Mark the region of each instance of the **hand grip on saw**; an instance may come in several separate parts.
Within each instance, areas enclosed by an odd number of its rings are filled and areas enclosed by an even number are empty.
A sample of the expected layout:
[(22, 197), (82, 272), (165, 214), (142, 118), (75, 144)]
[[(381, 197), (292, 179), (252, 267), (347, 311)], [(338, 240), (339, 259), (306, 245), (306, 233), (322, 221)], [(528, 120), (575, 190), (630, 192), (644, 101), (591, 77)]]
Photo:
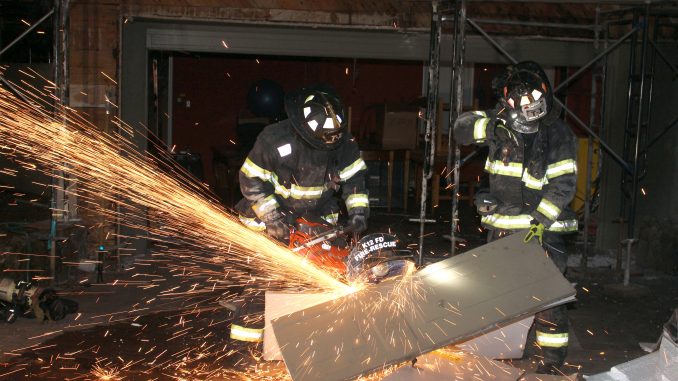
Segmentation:
[(315, 245), (334, 238), (345, 233), (345, 228), (341, 227), (337, 227), (324, 233), (310, 239), (303, 244), (290, 250), (296, 252), (311, 247)]

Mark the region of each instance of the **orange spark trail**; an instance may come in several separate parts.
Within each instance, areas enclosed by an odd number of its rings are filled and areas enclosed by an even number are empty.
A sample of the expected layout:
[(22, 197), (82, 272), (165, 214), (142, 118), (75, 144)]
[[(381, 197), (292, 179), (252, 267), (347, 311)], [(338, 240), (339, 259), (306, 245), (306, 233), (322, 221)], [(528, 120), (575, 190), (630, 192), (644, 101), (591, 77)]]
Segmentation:
[[(41, 170), (47, 173), (62, 171), (77, 178), (83, 207), (100, 212), (130, 227), (138, 227), (157, 235), (158, 240), (170, 242), (179, 240), (205, 252), (206, 247), (213, 254), (211, 258), (197, 258), (189, 254), (184, 257), (196, 264), (202, 261), (213, 263), (220, 258), (230, 266), (257, 270), (263, 274), (263, 279), (288, 284), (309, 286), (341, 294), (349, 292), (350, 288), (329, 274), (285, 248), (242, 226), (236, 218), (211, 197), (205, 187), (188, 178), (188, 174), (174, 168), (174, 173), (166, 172), (172, 169), (166, 158), (149, 156), (144, 153), (144, 145), (136, 142), (147, 138), (118, 120), (119, 134), (107, 134), (88, 122), (73, 110), (64, 107), (61, 122), (20, 101), (5, 89), (0, 89), (0, 154), (4, 155), (30, 170)], [(124, 204), (123, 212), (103, 207), (100, 200)], [(41, 91), (34, 88), (36, 99), (48, 94), (37, 94)], [(146, 208), (152, 211), (146, 214)]]

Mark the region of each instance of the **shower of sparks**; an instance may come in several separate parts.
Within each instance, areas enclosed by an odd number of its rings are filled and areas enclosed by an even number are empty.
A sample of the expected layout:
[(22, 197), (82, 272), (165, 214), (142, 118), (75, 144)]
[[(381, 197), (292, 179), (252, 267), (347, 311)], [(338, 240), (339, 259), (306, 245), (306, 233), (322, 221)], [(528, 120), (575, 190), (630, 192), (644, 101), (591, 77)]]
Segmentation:
[[(180, 267), (195, 276), (200, 264), (217, 264), (233, 268), (235, 274), (254, 269), (263, 276), (256, 281), (278, 281), (284, 284), (310, 286), (334, 292), (349, 292), (349, 288), (331, 275), (288, 250), (240, 224), (236, 218), (211, 197), (204, 187), (195, 183), (186, 173), (172, 167), (164, 157), (146, 155), (140, 152), (144, 147), (137, 142), (139, 133), (116, 119), (120, 135), (105, 134), (87, 122), (71, 109), (64, 109), (63, 123), (49, 117), (38, 109), (31, 108), (20, 102), (4, 89), (0, 90), (0, 153), (29, 170), (41, 170), (47, 173), (66, 173), (78, 179), (78, 196), (83, 200), (83, 208), (101, 213), (112, 221), (118, 220), (124, 225), (150, 233), (158, 244), (170, 246), (178, 241), (198, 249), (198, 254), (174, 253), (182, 259)], [(113, 208), (106, 207), (108, 203), (116, 203), (122, 206), (119, 213)], [(216, 281), (216, 273), (210, 273), (205, 277), (211, 279), (209, 289)], [(197, 294), (208, 285), (204, 285), (191, 291)], [(210, 256), (200, 255), (209, 249)]]
[(91, 376), (95, 377), (95, 380), (102, 381), (120, 381), (124, 379), (124, 377), (120, 376), (120, 370), (116, 367), (110, 368), (106, 368), (99, 365), (95, 365), (91, 372)]
[[(32, 86), (24, 90), (34, 104), (28, 105), (0, 87), (0, 155), (29, 171), (37, 171), (67, 182), (76, 179), (79, 213), (99, 216), (99, 227), (118, 224), (138, 233), (125, 234), (106, 231), (102, 236), (127, 242), (142, 238), (151, 242), (152, 256), (137, 258), (125, 278), (112, 280), (110, 286), (135, 287), (153, 296), (143, 296), (129, 309), (85, 317), (78, 314), (62, 331), (67, 334), (69, 328), (96, 327), (104, 321), (107, 325), (69, 350), (53, 344), (31, 344), (5, 353), (11, 356), (33, 353), (44, 366), (74, 376), (66, 379), (114, 380), (167, 378), (175, 380), (201, 379), (208, 380), (291, 380), (282, 364), (260, 363), (261, 354), (233, 347), (227, 338), (229, 315), (216, 302), (232, 298), (238, 288), (247, 287), (262, 293), (270, 287), (330, 293), (336, 298), (353, 294), (330, 306), (336, 311), (357, 306), (363, 312), (364, 344), (375, 351), (379, 350), (368, 328), (378, 326), (393, 348), (413, 348), (400, 323), (404, 314), (417, 315), (421, 313), (418, 301), (427, 297), (412, 264), (403, 277), (385, 281), (395, 282), (391, 291), (384, 295), (365, 289), (365, 283), (345, 284), (339, 275), (324, 270), (286, 248), (243, 226), (232, 212), (224, 208), (209, 190), (172, 161), (166, 147), (152, 146), (144, 131), (140, 131), (115, 118), (111, 120), (118, 132), (104, 132), (74, 110), (63, 106), (56, 118), (46, 111), (53, 106), (52, 82), (43, 89)], [(400, 364), (383, 368), (360, 379), (366, 381), (379, 379), (406, 365)], [(440, 307), (462, 318), (457, 306), (449, 303)], [(311, 336), (307, 352), (309, 360), (314, 354), (313, 346), (320, 343)], [(113, 342), (119, 347), (115, 354), (100, 354)], [(354, 344), (346, 344), (334, 349), (338, 358)], [(222, 365), (236, 353), (245, 354), (234, 364)], [(351, 322), (335, 321), (328, 324), (329, 331)], [(132, 245), (119, 248), (123, 255), (134, 255)], [(383, 311), (389, 311), (389, 321), (376, 321)], [(444, 331), (445, 324), (456, 325), (455, 321), (447, 320), (435, 328)], [(158, 312), (164, 314), (154, 320), (146, 316)], [(23, 362), (10, 372), (21, 372)], [(61, 331), (55, 331), (34, 337), (50, 336)], [(7, 170), (7, 174), (17, 176), (17, 171)], [(371, 366), (369, 357), (361, 361)], [(67, 211), (52, 210), (57, 215)], [(47, 349), (52, 354), (42, 358)], [(313, 332), (320, 336), (328, 332)]]
[[(159, 373), (177, 380), (199, 376), (205, 379), (290, 380), (285, 368), (270, 366), (264, 373), (257, 354), (245, 353), (247, 361), (234, 369), (222, 367), (221, 362), (238, 351), (225, 342), (230, 317), (216, 302), (234, 297), (237, 287), (247, 286), (262, 292), (271, 287), (324, 292), (340, 297), (364, 289), (365, 283), (346, 285), (339, 275), (324, 270), (286, 248), (243, 226), (232, 212), (222, 207), (205, 185), (199, 183), (171, 160), (166, 148), (152, 146), (144, 131), (138, 131), (114, 117), (110, 121), (119, 132), (105, 132), (87, 121), (84, 116), (67, 107), (61, 107), (57, 118), (48, 113), (54, 102), (51, 94), (54, 84), (50, 83), (42, 89), (32, 86), (24, 91), (34, 104), (28, 105), (0, 87), (0, 155), (29, 171), (35, 171), (67, 181), (76, 180), (79, 213), (99, 216), (100, 227), (119, 224), (139, 233), (125, 236), (109, 230), (102, 237), (130, 242), (136, 239), (149, 239), (153, 255), (136, 259), (128, 277), (113, 280), (109, 285), (119, 287), (136, 287), (153, 293), (153, 297), (143, 296), (129, 309), (81, 318), (80, 312), (62, 333), (73, 327), (94, 327), (104, 322), (112, 326), (80, 344), (81, 348), (68, 353), (58, 353), (45, 367), (67, 372), (100, 380), (145, 379)], [(352, 302), (361, 304), (369, 321), (379, 308), (388, 308), (396, 318), (404, 311), (416, 313), (417, 308), (412, 301), (423, 296), (412, 276), (415, 268), (411, 265), (406, 276), (397, 281), (392, 293), (374, 298), (351, 298)], [(116, 342), (122, 333), (114, 324), (131, 327), (138, 350), (139, 359), (126, 352), (111, 358), (98, 356), (105, 342)], [(170, 314), (165, 323), (150, 327), (144, 316), (152, 309)], [(38, 354), (47, 349), (56, 350), (57, 346), (35, 344), (6, 353), (17, 357), (26, 351)], [(97, 364), (81, 369), (78, 358), (86, 352), (98, 357)], [(160, 330), (165, 332), (164, 344), (147, 335), (157, 335)], [(119, 248), (123, 255), (134, 255), (134, 249), (130, 246)], [(391, 345), (408, 345), (397, 341), (398, 333), (393, 333)], [(205, 323), (202, 315), (222, 316)], [(6, 174), (17, 176), (17, 171), (7, 169)], [(33, 338), (51, 337), (54, 331)], [(65, 265), (77, 265), (83, 263), (66, 261)], [(54, 209), (56, 215), (68, 212)], [(161, 268), (166, 271), (158, 274), (153, 271)], [(34, 274), (34, 279), (49, 279)], [(338, 303), (333, 308), (346, 308)], [(51, 184), (39, 184), (48, 189)]]

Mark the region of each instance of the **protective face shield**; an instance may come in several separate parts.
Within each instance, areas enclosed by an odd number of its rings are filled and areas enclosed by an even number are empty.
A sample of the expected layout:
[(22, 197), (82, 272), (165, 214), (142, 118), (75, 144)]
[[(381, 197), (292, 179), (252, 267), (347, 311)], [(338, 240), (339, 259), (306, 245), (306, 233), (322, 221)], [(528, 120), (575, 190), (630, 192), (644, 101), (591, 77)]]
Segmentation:
[(305, 141), (313, 147), (320, 149), (335, 149), (345, 137), (345, 131), (347, 127), (347, 121), (345, 117), (344, 108), (336, 93), (332, 89), (324, 87), (313, 87), (293, 92), (286, 97), (285, 107), (295, 129)]
[(363, 237), (355, 246), (346, 259), (347, 275), (347, 279), (352, 282), (359, 281), (359, 282), (376, 283), (405, 274), (414, 268), (414, 257), (411, 251), (399, 249), (399, 240), (394, 236), (387, 234), (377, 233)]
[(545, 117), (552, 110), (553, 97), (548, 79), (539, 65), (530, 61), (519, 63), (508, 68), (497, 84), (501, 103), (505, 110), (508, 126), (519, 133), (536, 133), (539, 128), (539, 120)]

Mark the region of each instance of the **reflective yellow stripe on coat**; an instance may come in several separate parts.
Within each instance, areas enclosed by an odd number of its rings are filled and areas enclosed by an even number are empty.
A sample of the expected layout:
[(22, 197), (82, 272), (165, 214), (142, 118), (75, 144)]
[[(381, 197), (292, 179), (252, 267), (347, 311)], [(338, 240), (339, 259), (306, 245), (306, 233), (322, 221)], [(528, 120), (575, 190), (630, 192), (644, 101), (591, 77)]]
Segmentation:
[(266, 224), (254, 218), (250, 218), (240, 215), (239, 220), (247, 227), (252, 230), (257, 231), (262, 231), (266, 229)]
[(500, 160), (491, 161), (488, 159), (485, 165), (485, 171), (492, 174), (498, 174), (512, 177), (516, 177), (521, 178), (523, 175), (523, 163), (513, 162), (505, 163)]
[(358, 159), (348, 166), (339, 172), (340, 180), (342, 181), (346, 181), (356, 174), (359, 171), (367, 168), (366, 164), (362, 158), (358, 158)]
[[(505, 215), (496, 213), (481, 217), (481, 222), (486, 225), (500, 229), (509, 230), (529, 229), (533, 217), (527, 214), (515, 215)], [(546, 228), (547, 231), (558, 232), (575, 232), (578, 228), (578, 224), (576, 219), (569, 220), (556, 221), (548, 228)]]
[(562, 175), (569, 174), (576, 174), (577, 168), (575, 160), (571, 159), (567, 159), (548, 165), (546, 173), (546, 178), (551, 179)]

